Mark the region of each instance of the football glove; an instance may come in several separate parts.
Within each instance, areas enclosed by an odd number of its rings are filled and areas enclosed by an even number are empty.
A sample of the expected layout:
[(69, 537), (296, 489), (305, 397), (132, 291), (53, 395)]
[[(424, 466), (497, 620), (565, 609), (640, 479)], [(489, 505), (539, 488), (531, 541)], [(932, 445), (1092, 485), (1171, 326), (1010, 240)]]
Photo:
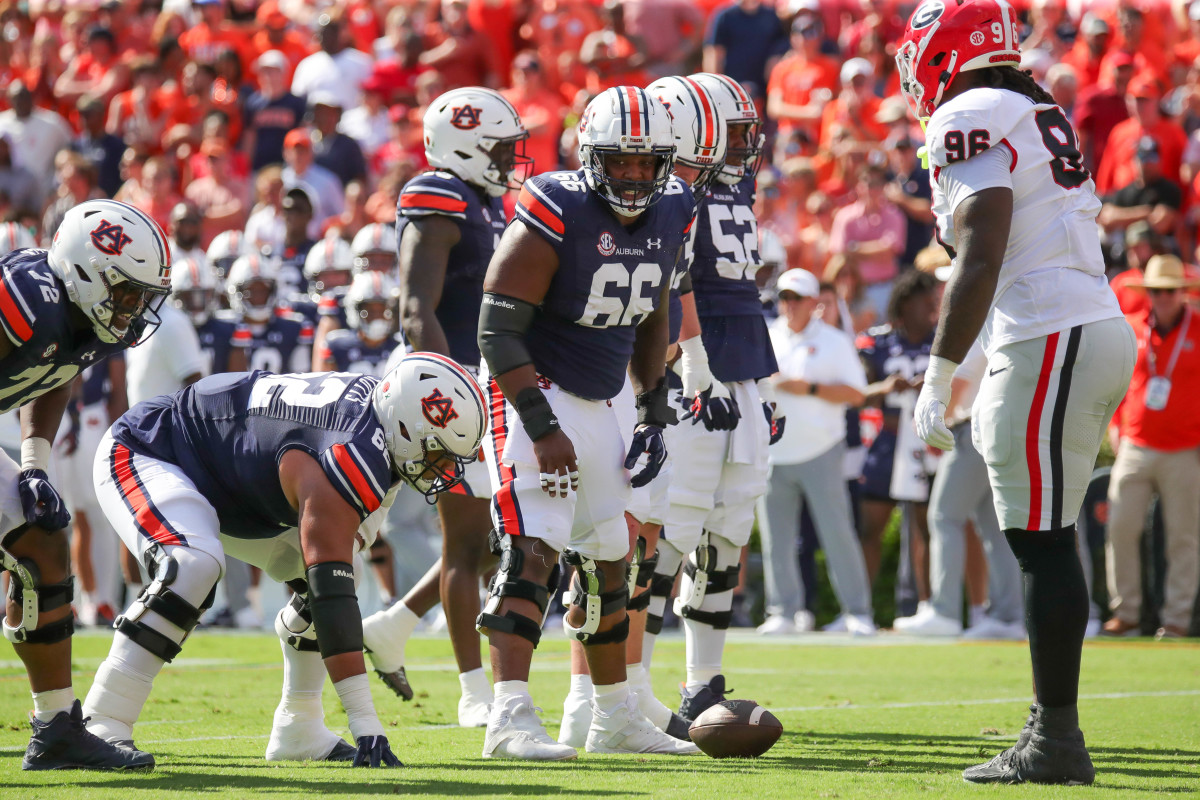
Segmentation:
[(28, 469), (21, 472), (18, 489), (26, 522), (47, 532), (52, 532), (64, 529), (70, 523), (71, 517), (64, 501), (50, 483), (46, 472), (41, 469)]
[(958, 365), (947, 359), (936, 356), (931, 356), (923, 384), (918, 396), (914, 410), (914, 419), (916, 430), (920, 438), (930, 446), (945, 451), (952, 450), (955, 445), (953, 436), (945, 422), (945, 415), (950, 397), (953, 374)]
[(692, 419), (692, 425), (702, 421), (707, 431), (729, 431), (736, 428), (741, 415), (737, 402), (731, 395), (727, 387), (719, 382), (713, 382), (711, 386), (691, 398), (690, 405), (680, 419)]
[(640, 456), (644, 453), (647, 457), (647, 463), (630, 479), (631, 486), (638, 488), (647, 485), (657, 476), (666, 460), (667, 452), (662, 428), (655, 425), (641, 425), (635, 430), (627, 456), (624, 462), (625, 469), (630, 470), (634, 469)]
[(362, 736), (357, 739), (357, 750), (352, 763), (352, 767), (369, 767), (373, 768), (388, 767), (399, 767), (403, 766), (402, 762), (395, 756), (391, 750), (386, 736), (380, 735)]
[(764, 414), (770, 430), (769, 444), (774, 446), (782, 437), (785, 429), (786, 415), (777, 415), (778, 407), (774, 385), (768, 377), (756, 382), (762, 402)]

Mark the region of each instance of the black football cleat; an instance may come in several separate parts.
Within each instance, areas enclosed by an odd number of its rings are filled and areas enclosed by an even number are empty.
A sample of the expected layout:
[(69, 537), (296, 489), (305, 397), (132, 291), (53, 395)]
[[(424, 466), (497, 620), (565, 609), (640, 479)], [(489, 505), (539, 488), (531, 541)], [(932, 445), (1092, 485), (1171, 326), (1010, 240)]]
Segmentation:
[(330, 752), (323, 760), (327, 762), (349, 762), (354, 760), (357, 752), (356, 748), (344, 740), (340, 739)]
[(964, 780), (975, 783), (1033, 783), (1075, 785), (1091, 785), (1095, 778), (1095, 771), (1077, 723), (1077, 716), (1074, 707), (1067, 709), (1048, 709), (1032, 705), (1030, 717), (1015, 746), (1006, 750), (987, 763), (968, 768), (963, 774)]
[(689, 730), (690, 726), (689, 722), (678, 714), (673, 712), (666, 727), (665, 732), (674, 738), (684, 741), (691, 741)]
[(80, 701), (76, 700), (69, 712), (60, 712), (48, 723), (32, 718), (33, 733), (22, 763), (22, 770), (84, 769), (101, 770), (152, 770), (156, 764), (153, 755), (136, 749), (129, 743), (109, 743), (86, 730), (87, 719), (83, 718)]
[(395, 671), (390, 673), (386, 673), (380, 670), (375, 670), (380, 679), (398, 696), (404, 701), (410, 701), (414, 698), (414, 693), (407, 679), (406, 672), (404, 667), (400, 667)]
[(725, 677), (719, 674), (714, 677), (692, 697), (683, 696), (678, 712), (678, 716), (683, 718), (690, 725), (699, 715), (712, 706), (726, 699)]

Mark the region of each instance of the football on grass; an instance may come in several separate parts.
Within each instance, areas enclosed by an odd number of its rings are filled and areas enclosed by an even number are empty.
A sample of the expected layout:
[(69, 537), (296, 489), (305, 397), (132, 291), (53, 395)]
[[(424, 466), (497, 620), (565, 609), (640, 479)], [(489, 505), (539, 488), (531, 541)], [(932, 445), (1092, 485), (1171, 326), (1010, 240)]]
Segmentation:
[(770, 711), (751, 700), (727, 700), (719, 703), (705, 710), (694, 720), (689, 729), (691, 740), (706, 754), (715, 758), (758, 757), (771, 748), (784, 732), (781, 723)]

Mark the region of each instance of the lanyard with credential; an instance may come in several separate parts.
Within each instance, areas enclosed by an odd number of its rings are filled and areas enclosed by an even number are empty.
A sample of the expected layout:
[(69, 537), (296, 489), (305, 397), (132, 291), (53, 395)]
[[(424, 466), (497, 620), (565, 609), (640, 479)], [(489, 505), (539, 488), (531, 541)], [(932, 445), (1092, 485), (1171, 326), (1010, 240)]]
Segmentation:
[[(1186, 338), (1193, 312), (1189, 306), (1185, 306), (1184, 313), (1184, 318), (1180, 327), (1179, 334), (1166, 367), (1163, 378), (1169, 380), (1172, 374)], [(1147, 358), (1150, 376), (1157, 377), (1156, 364), (1156, 357), (1152, 343), (1153, 326), (1147, 326)]]

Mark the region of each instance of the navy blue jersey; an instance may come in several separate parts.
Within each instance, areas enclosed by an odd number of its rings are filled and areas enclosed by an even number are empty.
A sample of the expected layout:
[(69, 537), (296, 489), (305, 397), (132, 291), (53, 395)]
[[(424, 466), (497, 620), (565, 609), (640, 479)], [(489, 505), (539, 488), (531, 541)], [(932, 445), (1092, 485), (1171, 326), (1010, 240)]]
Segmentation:
[(312, 240), (305, 240), (297, 246), (284, 245), (281, 251), (278, 255), (280, 259), (280, 273), (277, 290), (280, 300), (288, 300), (298, 295), (303, 295), (308, 284), (303, 272), (308, 253), (315, 244)]
[(136, 453), (178, 465), (217, 512), (222, 533), (237, 538), (255, 539), (272, 537), (298, 524), (298, 512), (290, 505), (279, 482), (279, 460), (288, 449), (300, 449), (317, 460), (331, 483), (363, 519), (379, 508), (388, 490), (397, 482), (385, 444), (384, 431), (369, 402), (377, 378), (337, 373), (317, 373), (276, 375), (257, 371), (210, 376), (172, 395), (159, 396), (136, 405), (112, 426), (113, 439)]
[(314, 334), (313, 326), (299, 315), (281, 311), (271, 317), (269, 322), (263, 325), (251, 325), (241, 321), (234, 335), (234, 343), (247, 349), (248, 369), (253, 370), (263, 370), (276, 373), (305, 371), (311, 367), (311, 350)]
[(692, 245), (691, 278), (706, 351), (714, 377), (722, 382), (758, 379), (774, 374), (778, 369), (769, 337), (755, 276), (762, 263), (758, 250), (758, 234), (754, 210), (754, 178), (747, 178), (735, 185), (713, 184), (699, 206)]
[[(915, 343), (910, 341), (890, 326), (880, 326), (869, 330), (859, 336), (856, 344), (863, 362), (868, 382), (880, 381), (897, 372), (908, 381), (923, 376), (928, 365), (934, 332), (930, 332), (924, 340)], [(895, 418), (901, 407), (899, 394), (888, 394), (883, 399), (883, 410), (885, 417)], [(916, 390), (905, 390), (912, 392), (915, 400)]]
[(196, 329), (201, 350), (208, 362), (208, 368), (205, 372), (206, 375), (228, 372), (230, 357), (234, 347), (241, 346), (234, 341), (238, 325), (236, 317), (213, 314), (203, 325)]
[(389, 358), (397, 348), (404, 349), (404, 344), (398, 336), (390, 337), (377, 345), (369, 345), (361, 339), (357, 332), (347, 329), (329, 332), (324, 343), (323, 359), (334, 361), (336, 371), (342, 372), (366, 374), (381, 378)]
[(691, 229), (695, 205), (691, 191), (673, 176), (665, 186), (663, 197), (629, 226), (622, 225), (606, 201), (589, 189), (581, 171), (545, 173), (526, 181), (516, 205), (516, 218), (547, 240), (558, 255), (558, 268), (525, 339), (537, 371), (572, 393), (588, 399), (611, 399), (622, 389), (633, 349), (636, 326), (658, 306), (663, 283), (674, 280), (678, 256)]
[[(404, 186), (398, 202), (397, 225), (397, 243), (401, 242), (406, 226), (415, 220), (433, 215), (445, 216), (455, 221), (460, 228), (460, 240), (450, 251), (440, 301), (435, 313), (447, 341), (451, 357), (463, 365), (478, 367), (481, 359), (477, 341), (478, 320), (483, 292), (483, 281), (489, 263), (506, 225), (506, 218), (501, 198), (489, 197), (447, 171), (431, 171), (415, 177)], [(421, 265), (411, 265), (411, 270)]]
[(303, 295), (294, 297), (286, 302), (287, 310), (302, 317), (316, 329), (322, 317), (335, 317), (339, 328), (346, 328), (346, 314), (344, 305), (345, 297), (349, 287), (338, 287), (318, 295)]
[[(103, 343), (67, 295), (65, 286), (51, 270), (45, 250), (27, 249), (12, 252), (0, 258), (0, 327), (15, 348), (0, 361), (0, 413), (16, 409), (37, 397), (74, 380), (83, 367), (101, 362), (110, 355), (125, 349), (122, 343)], [(132, 325), (139, 327), (144, 323), (136, 319)]]

